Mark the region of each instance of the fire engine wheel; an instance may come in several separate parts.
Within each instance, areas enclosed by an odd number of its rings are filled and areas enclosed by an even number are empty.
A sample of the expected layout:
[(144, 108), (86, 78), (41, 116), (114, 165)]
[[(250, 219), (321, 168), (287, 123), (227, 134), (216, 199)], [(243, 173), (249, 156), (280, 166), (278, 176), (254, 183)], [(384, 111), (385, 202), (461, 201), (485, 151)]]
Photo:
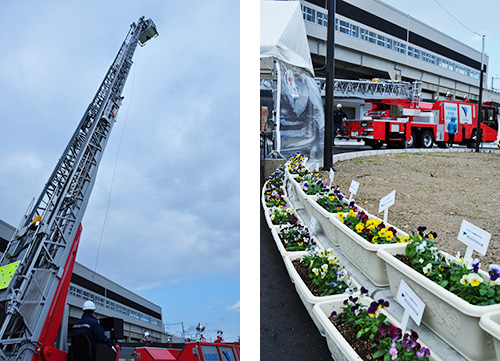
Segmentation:
[(416, 145), (416, 135), (414, 131), (411, 131), (411, 138), (410, 140), (406, 142), (406, 147), (409, 148), (414, 148)]
[(372, 141), (365, 141), (365, 144), (371, 147), (376, 150), (381, 148), (382, 147), (384, 143), (381, 141), (376, 141), (370, 140)]
[(433, 135), (431, 131), (424, 131), (421, 135), (421, 144), (423, 148), (432, 148), (433, 144)]
[(477, 137), (477, 133), (475, 129), (472, 132), (472, 134), (469, 142), (467, 143), (467, 147), (470, 148), (474, 148), (476, 144)]

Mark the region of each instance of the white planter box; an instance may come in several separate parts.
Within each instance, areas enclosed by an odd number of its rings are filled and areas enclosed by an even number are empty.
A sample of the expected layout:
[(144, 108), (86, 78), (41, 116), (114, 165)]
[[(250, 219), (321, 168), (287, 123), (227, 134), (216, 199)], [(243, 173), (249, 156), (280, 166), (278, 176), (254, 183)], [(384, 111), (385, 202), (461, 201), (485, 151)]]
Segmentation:
[[(337, 218), (335, 223), (338, 227), (337, 231), (337, 235), (340, 247), (343, 254), (366, 276), (377, 286), (388, 286), (389, 282), (387, 276), (385, 261), (377, 256), (377, 251), (382, 248), (392, 246), (392, 244), (373, 244), (365, 239), (345, 225)], [(392, 226), (397, 230), (397, 234), (404, 237), (408, 234), (386, 222), (386, 226)], [(369, 215), (370, 218), (374, 218), (374, 216)], [(406, 243), (402, 246), (406, 247)]]
[[(265, 192), (268, 182), (266, 181), (261, 191), (261, 203), (266, 213), (268, 209), (270, 209), (271, 208), (266, 205), (265, 196)], [(284, 195), (283, 197), (286, 202), (290, 207), (291, 205), (290, 200), (288, 199), (285, 188), (283, 186), (279, 187), (284, 191)]]
[[(274, 228), (270, 230), (279, 251), (283, 259), (284, 258), (290, 256), (296, 257), (300, 257), (308, 254), (308, 251), (287, 251), (284, 246), (279, 236), (280, 229), (278, 228)], [(320, 250), (325, 250), (324, 246), (320, 243), (318, 239), (313, 235), (312, 235), (311, 239), (315, 242)]]
[[(278, 228), (282, 225), (287, 225), (290, 223), (280, 224), (274, 224), (271, 219), (271, 214), (270, 216), (271, 208), (267, 208), (264, 213), (265, 215), (266, 221), (270, 229)], [(294, 210), (293, 209), (293, 213), (298, 220), (298, 223), (303, 223), (297, 212)]]
[[(265, 199), (265, 190), (267, 183), (267, 181), (261, 191), (261, 201), (264, 211), (264, 215), (267, 223), (270, 229), (277, 228), (279, 228), (280, 225), (273, 224), (271, 219), (270, 214), (272, 208), (266, 206)], [(290, 201), (286, 195), (286, 190), (285, 193), (284, 198), (288, 206), (292, 206)], [(294, 209), (293, 213), (297, 218), (300, 223), (302, 221), (301, 220), (297, 212)]]
[(293, 190), (296, 195), (296, 196), (301, 203), (305, 203), (307, 198), (309, 197), (302, 188), (296, 178), (292, 178), (289, 180), (291, 184), (291, 187), (293, 187)]
[(480, 319), (480, 327), (492, 336), (494, 347), (496, 354), (496, 361), (500, 361), (500, 311), (488, 312), (482, 315)]
[[(336, 361), (345, 361), (362, 360), (350, 345), (343, 337), (328, 318), (334, 310), (338, 313), (341, 313), (344, 299), (334, 300), (318, 303), (313, 307), (313, 311), (324, 332), (323, 336), (325, 337), (333, 359)], [(395, 325), (395, 326), (400, 327), (400, 323), (385, 310), (380, 310), (387, 316), (387, 320)], [(362, 297), (360, 300), (361, 303), (368, 306), (373, 300), (368, 297)], [(443, 360), (431, 350), (430, 360), (437, 361)], [(419, 340), (419, 343), (424, 347), (428, 347)]]
[[(313, 311), (313, 307), (316, 303), (324, 301), (341, 299), (342, 300), (349, 296), (345, 294), (342, 294), (327, 296), (314, 296), (307, 286), (305, 284), (296, 270), (292, 262), (294, 260), (303, 258), (301, 256), (289, 256), (284, 258), (285, 265), (290, 277), (296, 288), (297, 292), (305, 307), (319, 331), (322, 335), (324, 332), (323, 327), (318, 321)], [(355, 279), (351, 277), (355, 286), (357, 290), (353, 295), (359, 295), (361, 286)]]
[[(320, 227), (325, 235), (331, 240), (334, 245), (339, 245), (337, 230), (342, 223), (338, 220), (337, 213), (331, 213), (329, 212), (319, 204), (317, 203), (318, 195), (313, 196), (309, 196), (308, 201), (310, 204), (311, 212), (308, 214), (315, 217)], [(364, 209), (358, 206), (357, 209), (365, 211)]]
[[(451, 346), (465, 357), (472, 360), (491, 360), (495, 358), (495, 352), (492, 337), (480, 327), (479, 323), (481, 316), (488, 312), (495, 311), (500, 311), (500, 305), (478, 306), (469, 303), (435, 283), (394, 257), (395, 254), (404, 254), (404, 249), (399, 245), (394, 245), (386, 247), (378, 251), (379, 256), (386, 262), (389, 281), (392, 294), (396, 296), (402, 278), (422, 300), (426, 305), (425, 311), (423, 315), (422, 322), (426, 325)], [(488, 279), (486, 272), (480, 272), (482, 276)]]
[(337, 234), (337, 227), (332, 219), (334, 217), (336, 217), (336, 213), (330, 213), (320, 205), (316, 202), (319, 196), (315, 195), (316, 196), (311, 196), (307, 199), (310, 209), (309, 216), (313, 216), (322, 230), (325, 235), (331, 240), (333, 244), (338, 245)]

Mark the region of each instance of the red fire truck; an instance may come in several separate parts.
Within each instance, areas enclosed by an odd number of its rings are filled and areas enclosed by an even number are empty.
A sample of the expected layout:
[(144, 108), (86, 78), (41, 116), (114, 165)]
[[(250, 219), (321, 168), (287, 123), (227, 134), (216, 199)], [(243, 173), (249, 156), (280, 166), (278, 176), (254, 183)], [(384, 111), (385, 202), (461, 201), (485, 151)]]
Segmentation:
[[(416, 147), (431, 148), (435, 142), (439, 147), (445, 148), (449, 139), (447, 126), (453, 116), (457, 119), (458, 131), (455, 136), (454, 143), (474, 147), (478, 133), (477, 128), (478, 105), (466, 101), (440, 100), (433, 103), (415, 101), (415, 99), (387, 98), (372, 101), (372, 108), (366, 112), (362, 120), (347, 120), (343, 122), (345, 136), (350, 139), (362, 140), (376, 150), (384, 145), (400, 147)], [(499, 103), (491, 102), (485, 102), (482, 106), (482, 112), (480, 134), (482, 142), (493, 142), (497, 140), (498, 134), (498, 127)]]
[(189, 342), (182, 349), (145, 347), (135, 349), (135, 360), (148, 361), (208, 361), (215, 360), (240, 361), (240, 351), (239, 342), (233, 343), (211, 342), (198, 342)]

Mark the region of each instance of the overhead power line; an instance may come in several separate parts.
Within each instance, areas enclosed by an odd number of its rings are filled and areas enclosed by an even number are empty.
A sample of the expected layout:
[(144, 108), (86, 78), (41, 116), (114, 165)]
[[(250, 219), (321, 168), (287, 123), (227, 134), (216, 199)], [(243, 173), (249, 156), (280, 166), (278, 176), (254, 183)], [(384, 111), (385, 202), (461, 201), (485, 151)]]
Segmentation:
[(437, 0), (434, 1), (445, 11), (455, 20), (461, 25), (469, 31), (476, 35), (481, 36), (483, 36), (483, 34), (480, 34), (471, 29), (464, 24), (458, 19), (449, 11)]

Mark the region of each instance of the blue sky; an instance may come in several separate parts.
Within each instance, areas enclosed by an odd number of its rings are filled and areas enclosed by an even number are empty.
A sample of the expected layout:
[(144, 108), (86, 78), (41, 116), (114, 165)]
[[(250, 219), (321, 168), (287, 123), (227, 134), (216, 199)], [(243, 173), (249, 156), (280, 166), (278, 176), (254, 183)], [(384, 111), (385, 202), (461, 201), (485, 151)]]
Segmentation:
[[(240, 334), (240, 106), (239, 2), (230, 0), (152, 1), (0, 1), (0, 29), (4, 36), (0, 67), (0, 219), (17, 227), (32, 197), (38, 196), (115, 56), (131, 24), (143, 15), (156, 23), (160, 36), (135, 51), (134, 62), (123, 94), (125, 98), (102, 160), (97, 179), (83, 222), (83, 230), (77, 261), (162, 307), (164, 324), (183, 323), (187, 333), (200, 322), (208, 329), (205, 335), (214, 338), (218, 329), (223, 330), (225, 339), (233, 342)], [(180, 334), (181, 326), (168, 326), (170, 331)]]

